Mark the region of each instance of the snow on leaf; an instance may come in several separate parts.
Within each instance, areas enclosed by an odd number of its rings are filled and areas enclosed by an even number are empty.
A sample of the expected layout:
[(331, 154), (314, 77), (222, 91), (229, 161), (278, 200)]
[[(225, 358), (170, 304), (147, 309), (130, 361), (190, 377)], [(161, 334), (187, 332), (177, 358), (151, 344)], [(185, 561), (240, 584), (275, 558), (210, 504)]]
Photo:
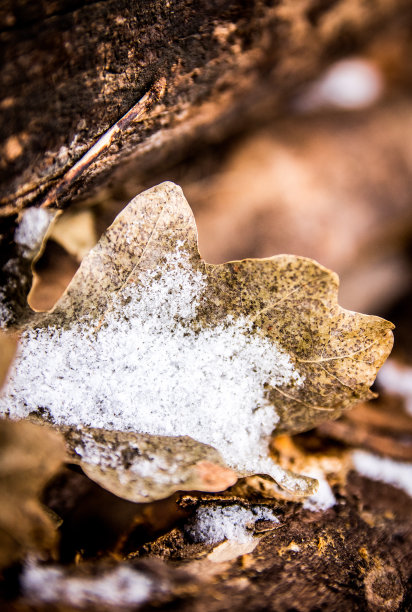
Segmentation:
[(268, 444), (271, 433), (303, 431), (372, 395), (369, 388), (392, 347), (392, 324), (381, 319), (344, 310), (337, 305), (337, 276), (310, 259), (287, 255), (215, 265), (206, 264), (198, 254), (196, 224), (180, 188), (166, 182), (134, 198), (83, 261), (68, 289), (50, 313), (33, 315), (32, 322), (23, 329), (17, 359), (0, 403), (1, 414), (13, 419), (39, 417), (64, 431), (72, 459), (78, 461), (91, 477), (114, 493), (135, 501), (148, 501), (169, 495), (172, 491), (192, 489), (215, 491), (231, 486), (238, 476), (261, 474), (274, 479), (279, 486), (299, 496), (313, 492), (315, 480), (283, 470), (268, 456)]

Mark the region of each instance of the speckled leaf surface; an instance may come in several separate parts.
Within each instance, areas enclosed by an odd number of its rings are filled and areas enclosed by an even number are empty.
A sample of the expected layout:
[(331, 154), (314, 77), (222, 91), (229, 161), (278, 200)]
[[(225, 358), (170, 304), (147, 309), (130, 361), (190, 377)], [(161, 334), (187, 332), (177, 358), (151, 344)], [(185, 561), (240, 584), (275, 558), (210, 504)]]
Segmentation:
[(92, 479), (114, 493), (131, 500), (142, 501), (164, 498), (178, 490), (193, 490), (211, 492), (224, 490), (237, 481), (236, 473), (224, 464), (218, 452), (210, 446), (201, 444), (186, 436), (178, 437), (156, 436), (117, 431), (106, 431), (90, 428), (62, 428), (71, 451), (69, 456), (74, 462), (78, 462), (80, 457), (86, 456), (88, 461), (82, 461), (83, 470)]
[(262, 473), (298, 497), (313, 490), (313, 480), (282, 470), (267, 454), (271, 433), (305, 431), (325, 419), (336, 418), (343, 410), (372, 395), (369, 388), (392, 347), (392, 325), (382, 319), (343, 310), (337, 303), (338, 280), (335, 274), (309, 259), (287, 255), (215, 265), (205, 264), (198, 252), (195, 219), (179, 187), (166, 182), (136, 197), (124, 210), (85, 259), (69, 287), (51, 313), (35, 316), (23, 332), (19, 355), (0, 404), (1, 413), (12, 418), (41, 418), (64, 430), (72, 459), (78, 461), (92, 478), (115, 493), (138, 502), (164, 497), (176, 490), (191, 489), (217, 491), (232, 485), (236, 477)]

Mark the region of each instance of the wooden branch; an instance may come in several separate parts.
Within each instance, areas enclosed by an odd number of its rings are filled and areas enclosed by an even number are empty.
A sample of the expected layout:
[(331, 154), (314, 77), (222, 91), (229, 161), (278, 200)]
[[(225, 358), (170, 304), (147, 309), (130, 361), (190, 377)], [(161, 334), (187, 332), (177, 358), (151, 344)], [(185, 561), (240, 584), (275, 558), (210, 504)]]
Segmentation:
[(132, 124), (141, 121), (145, 116), (154, 103), (162, 98), (166, 89), (166, 79), (162, 76), (153, 86), (134, 106), (98, 139), (95, 143), (66, 173), (53, 189), (48, 194), (40, 206), (43, 208), (58, 206), (58, 199), (60, 195), (67, 191), (70, 187), (92, 164), (101, 154), (107, 150), (117, 135), (121, 133)]

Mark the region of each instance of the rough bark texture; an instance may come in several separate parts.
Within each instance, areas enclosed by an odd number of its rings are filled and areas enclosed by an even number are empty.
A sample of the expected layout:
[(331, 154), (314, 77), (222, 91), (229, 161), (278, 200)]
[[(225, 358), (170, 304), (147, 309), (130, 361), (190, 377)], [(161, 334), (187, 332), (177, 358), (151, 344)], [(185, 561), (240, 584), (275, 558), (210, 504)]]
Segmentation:
[[(365, 480), (352, 472), (349, 476), (345, 492), (338, 506), (321, 515), (291, 508), (284, 514), (285, 525), (265, 537), (254, 552), (215, 568), (212, 576), (195, 590), (194, 596), (184, 598), (176, 608), (182, 611), (228, 611), (238, 609), (253, 611), (261, 610), (299, 612), (362, 610), (385, 611), (410, 610), (411, 600), (410, 568), (412, 561), (410, 550), (412, 542), (410, 524), (411, 500), (404, 494), (384, 485)], [(200, 565), (192, 570), (200, 577), (206, 575), (207, 565)], [(155, 604), (146, 607), (155, 610)], [(292, 550), (295, 544), (300, 550)]]
[(381, 34), (395, 28), (397, 39), (408, 41), (408, 26), (412, 21), (412, 8), (407, 0), (364, 2), (360, 1), (304, 0), (297, 2), (214, 0), (198, 3), (191, 0), (144, 2), (120, 0), (69, 3), (65, 0), (34, 4), (21, 0), (17, 2), (4, 2), (0, 11), (2, 58), (0, 107), (2, 112), (0, 177), (2, 214), (7, 216), (27, 205), (41, 202), (56, 181), (91, 147), (94, 142), (137, 102), (159, 77), (166, 77), (166, 93), (141, 121), (127, 129), (89, 171), (59, 199), (58, 205), (64, 205), (79, 191), (90, 189), (89, 179), (94, 176), (104, 180), (112, 168), (131, 155), (138, 156), (143, 164), (158, 165), (163, 157), (180, 155), (200, 139), (217, 140), (232, 131), (244, 127), (245, 120), (266, 116), (281, 109), (301, 85), (316, 75), (331, 58), (356, 52), (375, 41)]

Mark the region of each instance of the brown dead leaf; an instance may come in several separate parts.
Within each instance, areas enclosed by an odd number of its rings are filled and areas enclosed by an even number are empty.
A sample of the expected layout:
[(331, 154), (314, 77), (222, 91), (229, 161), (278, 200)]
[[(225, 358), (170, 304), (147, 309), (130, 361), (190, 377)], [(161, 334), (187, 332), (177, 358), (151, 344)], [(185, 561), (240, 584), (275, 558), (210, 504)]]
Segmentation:
[(3, 569), (29, 552), (40, 551), (50, 551), (55, 543), (56, 533), (55, 525), (39, 503), (39, 494), (46, 483), (57, 470), (65, 457), (64, 443), (58, 434), (44, 427), (25, 422), (14, 423), (3, 419), (0, 424), (0, 569)]
[[(131, 432), (107, 431), (82, 427), (82, 429), (72, 428), (63, 429), (71, 452), (70, 457), (72, 461), (81, 463), (83, 469), (90, 478), (112, 492), (133, 501), (147, 501), (164, 498), (178, 490), (194, 490), (211, 492), (223, 490), (237, 482), (237, 473), (225, 466), (218, 452), (210, 446), (204, 445), (187, 437), (173, 437), (144, 435)], [(98, 462), (82, 461), (82, 457), (94, 456), (98, 457)]]
[(14, 336), (0, 332), (0, 388), (2, 387), (7, 375), (8, 370), (16, 352), (17, 342), (16, 338)]
[(392, 324), (382, 319), (343, 310), (337, 303), (338, 277), (310, 259), (288, 255), (216, 265), (205, 264), (198, 252), (195, 219), (179, 187), (166, 182), (136, 197), (123, 211), (82, 264), (68, 288), (51, 313), (35, 315), (22, 332), (22, 346), (0, 406), (2, 414), (11, 418), (40, 418), (63, 430), (73, 457), (92, 478), (115, 493), (135, 501), (151, 501), (191, 487), (211, 492), (231, 485), (236, 476), (262, 474), (271, 477), (281, 487), (299, 497), (313, 491), (315, 480), (282, 470), (268, 455), (269, 434), (303, 431), (374, 395), (368, 390), (392, 346)]
[(90, 210), (78, 210), (64, 214), (60, 217), (54, 225), (51, 232), (51, 237), (66, 250), (69, 254), (73, 256), (80, 262), (92, 247), (94, 247), (97, 241), (93, 212)]
[(8, 260), (0, 268), (0, 329), (12, 328), (21, 325), (23, 321), (30, 319), (32, 312), (28, 305), (27, 299), (32, 283), (32, 265), (41, 254), (54, 220), (58, 215), (57, 211), (45, 210), (33, 207), (20, 214), (20, 223), (14, 232), (13, 241), (11, 235), (3, 236), (4, 241), (3, 248), (7, 251)]
[(34, 267), (32, 287), (28, 296), (28, 302), (31, 308), (36, 311), (47, 311), (53, 308), (53, 307), (62, 295), (79, 267), (78, 261), (56, 242), (51, 238), (47, 243), (43, 254)]

